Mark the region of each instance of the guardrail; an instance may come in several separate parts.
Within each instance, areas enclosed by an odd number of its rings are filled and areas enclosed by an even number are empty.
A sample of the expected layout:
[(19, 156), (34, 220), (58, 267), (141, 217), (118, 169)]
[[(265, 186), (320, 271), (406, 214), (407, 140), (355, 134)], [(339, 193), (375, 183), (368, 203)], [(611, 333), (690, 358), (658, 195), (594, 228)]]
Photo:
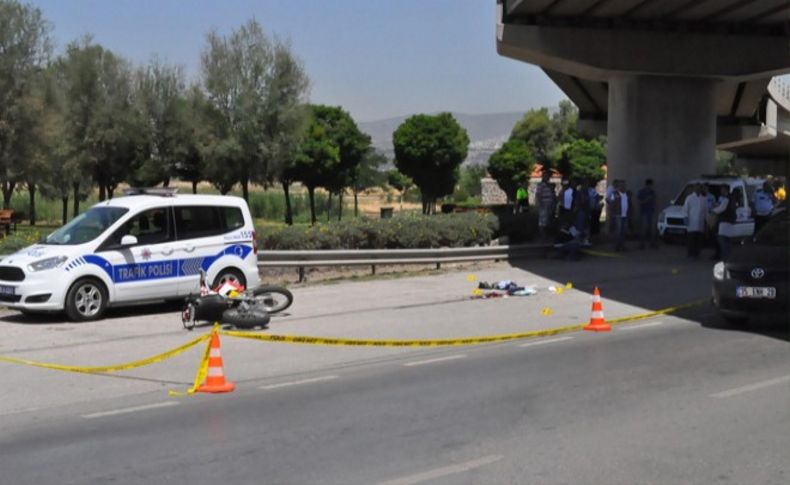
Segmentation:
[(522, 244), (523, 245), (489, 246), (466, 248), (373, 250), (319, 250), (315, 251), (293, 250), (268, 250), (258, 253), (258, 267), (294, 267), (299, 269), (299, 282), (304, 281), (304, 269), (309, 267), (348, 266), (370, 266), (373, 275), (378, 265), (429, 264), (439, 269), (442, 263), (450, 263), (495, 260), (493, 261), (523, 258), (542, 253), (551, 247), (550, 245)]

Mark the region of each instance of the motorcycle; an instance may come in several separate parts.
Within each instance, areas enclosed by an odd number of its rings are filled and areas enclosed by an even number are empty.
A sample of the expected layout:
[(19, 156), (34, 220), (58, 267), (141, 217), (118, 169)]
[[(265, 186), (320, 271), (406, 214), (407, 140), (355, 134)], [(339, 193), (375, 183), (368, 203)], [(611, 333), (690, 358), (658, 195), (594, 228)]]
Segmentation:
[(210, 323), (215, 322), (229, 324), (239, 328), (249, 329), (257, 327), (266, 328), (270, 320), (271, 315), (287, 309), (293, 303), (293, 295), (289, 290), (283, 287), (266, 285), (249, 290), (235, 281), (227, 281), (212, 289), (208, 284), (205, 271), (200, 270), (200, 295), (191, 295), (185, 299), (181, 314), (182, 324), (186, 330), (191, 330), (200, 322)]

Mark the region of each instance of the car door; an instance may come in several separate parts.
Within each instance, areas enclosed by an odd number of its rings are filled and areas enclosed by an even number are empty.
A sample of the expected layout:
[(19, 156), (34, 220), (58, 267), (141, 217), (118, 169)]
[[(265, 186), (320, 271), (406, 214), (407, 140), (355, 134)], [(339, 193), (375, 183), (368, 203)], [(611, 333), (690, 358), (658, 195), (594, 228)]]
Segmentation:
[(753, 214), (745, 188), (745, 184), (738, 184), (732, 188), (730, 196), (730, 202), (735, 204), (735, 208), (736, 219), (733, 228), (731, 237), (740, 238), (751, 236), (754, 232), (755, 223)]
[[(178, 295), (179, 262), (174, 253), (174, 231), (171, 207), (160, 207), (143, 211), (131, 217), (105, 241), (97, 252), (97, 256), (105, 259), (111, 265), (111, 275), (115, 288), (115, 301), (129, 301), (168, 298)], [(126, 246), (121, 245), (121, 239), (127, 235), (135, 236), (137, 243)]]
[(179, 295), (193, 294), (199, 292), (199, 273), (201, 269), (208, 271), (212, 263), (222, 255), (225, 247), (222, 235), (224, 229), (219, 207), (207, 205), (174, 206), (174, 218), (176, 231), (175, 252), (181, 260)]

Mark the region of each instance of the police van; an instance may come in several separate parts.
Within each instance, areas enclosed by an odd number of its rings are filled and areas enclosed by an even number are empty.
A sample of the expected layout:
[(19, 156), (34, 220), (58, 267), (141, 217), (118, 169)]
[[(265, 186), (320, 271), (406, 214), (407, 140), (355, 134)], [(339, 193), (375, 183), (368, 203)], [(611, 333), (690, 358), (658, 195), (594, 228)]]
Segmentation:
[(199, 273), (202, 268), (214, 285), (233, 280), (247, 287), (260, 285), (257, 264), (257, 243), (251, 215), (246, 202), (238, 197), (210, 195), (181, 195), (166, 189), (129, 189), (126, 196), (98, 203), (36, 244), (0, 260), (0, 304), (27, 313), (64, 310), (71, 320), (82, 321), (100, 319), (107, 307), (149, 300), (177, 299), (199, 291)]

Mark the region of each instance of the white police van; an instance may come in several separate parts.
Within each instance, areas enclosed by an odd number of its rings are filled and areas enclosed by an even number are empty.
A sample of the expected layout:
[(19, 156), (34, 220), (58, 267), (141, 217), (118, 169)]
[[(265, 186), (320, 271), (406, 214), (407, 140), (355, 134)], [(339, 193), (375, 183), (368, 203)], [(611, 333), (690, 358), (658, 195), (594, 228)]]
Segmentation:
[(199, 273), (202, 268), (214, 285), (232, 279), (248, 287), (259, 286), (256, 236), (248, 205), (239, 197), (207, 195), (179, 195), (168, 189), (130, 189), (126, 196), (99, 203), (51, 234), (43, 241), (0, 260), (0, 304), (27, 313), (64, 310), (70, 319), (81, 321), (99, 319), (108, 306), (150, 300), (174, 299), (199, 292)]

